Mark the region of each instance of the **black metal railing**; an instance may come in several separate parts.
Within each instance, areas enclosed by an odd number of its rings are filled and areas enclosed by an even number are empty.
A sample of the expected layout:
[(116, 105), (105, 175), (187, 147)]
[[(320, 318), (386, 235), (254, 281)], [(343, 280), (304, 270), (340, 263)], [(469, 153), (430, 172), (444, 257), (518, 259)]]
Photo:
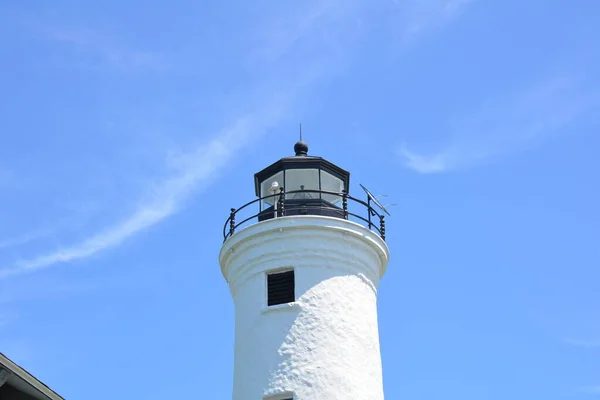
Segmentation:
[[(223, 227), (223, 236), (225, 241), (234, 234), (239, 227), (254, 219), (261, 221), (267, 219), (296, 215), (328, 215), (365, 224), (369, 229), (375, 231), (384, 241), (386, 235), (385, 216), (372, 206), (370, 197), (365, 201), (352, 197), (345, 191), (340, 193), (320, 190), (308, 190), (308, 189), (289, 191), (280, 188), (279, 193), (261, 197), (251, 201), (236, 209), (230, 208), (230, 214)], [(334, 202), (341, 203), (341, 207), (327, 201), (321, 201), (317, 204), (311, 204), (307, 202), (290, 200), (290, 196), (296, 194), (304, 195), (311, 194), (319, 194), (318, 200), (324, 195), (340, 199)], [(254, 204), (258, 204), (259, 211), (253, 215), (249, 207)], [(272, 206), (266, 209), (262, 209), (263, 203), (268, 201)], [(363, 212), (358, 212), (361, 207)], [(238, 222), (240, 218), (244, 218)]]

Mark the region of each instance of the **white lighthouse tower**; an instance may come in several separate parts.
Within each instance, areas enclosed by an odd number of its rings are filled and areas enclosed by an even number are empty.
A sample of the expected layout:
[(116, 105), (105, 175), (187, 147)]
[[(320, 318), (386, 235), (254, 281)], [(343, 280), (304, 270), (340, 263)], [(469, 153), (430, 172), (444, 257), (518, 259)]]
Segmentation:
[(378, 286), (387, 266), (389, 254), (385, 241), (385, 220), (380, 210), (374, 208), (370, 194), (365, 202), (348, 195), (350, 173), (320, 157), (307, 156), (308, 146), (300, 140), (294, 147), (296, 156), (283, 158), (254, 175), (257, 199), (237, 209), (233, 209), (224, 229), (225, 240), (219, 256), (222, 272), (228, 283), (235, 305), (235, 338), (233, 400), (331, 400), (336, 399), (379, 400), (384, 399), (376, 303)]

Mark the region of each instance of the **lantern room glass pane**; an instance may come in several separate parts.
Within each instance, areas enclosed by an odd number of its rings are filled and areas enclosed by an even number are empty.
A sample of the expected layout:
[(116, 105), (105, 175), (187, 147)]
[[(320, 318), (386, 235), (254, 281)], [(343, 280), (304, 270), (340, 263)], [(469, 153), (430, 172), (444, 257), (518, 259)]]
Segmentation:
[[(321, 171), (321, 190), (331, 192), (341, 193), (344, 189), (344, 181), (340, 178), (333, 175), (325, 171)], [(322, 199), (334, 204), (341, 202), (341, 196), (339, 196), (328, 194), (322, 194)]]
[[(305, 190), (319, 190), (319, 169), (290, 169), (285, 171), (285, 189), (286, 193), (290, 191)], [(316, 199), (320, 198), (319, 193), (293, 193), (289, 194), (286, 194), (286, 199), (302, 199), (311, 198)]]
[[(283, 186), (283, 172), (279, 172), (261, 182), (261, 190), (260, 197), (271, 196), (273, 193), (268, 190), (271, 188), (273, 182), (277, 182), (281, 188)], [(277, 197), (271, 197), (261, 201), (261, 209), (263, 210), (273, 205), (278, 199)], [(280, 192), (274, 193), (276, 194)]]

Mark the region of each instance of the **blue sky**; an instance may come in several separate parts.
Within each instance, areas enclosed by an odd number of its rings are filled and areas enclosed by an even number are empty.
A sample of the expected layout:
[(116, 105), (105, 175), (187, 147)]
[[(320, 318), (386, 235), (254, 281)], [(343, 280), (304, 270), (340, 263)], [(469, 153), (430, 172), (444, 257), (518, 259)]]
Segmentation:
[(323, 156), (352, 172), (351, 193), (359, 194), (359, 181), (394, 205), (387, 232), (392, 259), (379, 291), (379, 314), (386, 398), (393, 399), (600, 399), (600, 190), (598, 185), (600, 108), (600, 4), (591, 0), (559, 1), (428, 0), (261, 2), (130, 2), (8, 1), (0, 4), (0, 349), (67, 398), (101, 399), (115, 389), (121, 398), (230, 398), (232, 380), (233, 305), (217, 262), (222, 226), (229, 210), (253, 198), (253, 174), (278, 158), (291, 154), (301, 121), (311, 154)]

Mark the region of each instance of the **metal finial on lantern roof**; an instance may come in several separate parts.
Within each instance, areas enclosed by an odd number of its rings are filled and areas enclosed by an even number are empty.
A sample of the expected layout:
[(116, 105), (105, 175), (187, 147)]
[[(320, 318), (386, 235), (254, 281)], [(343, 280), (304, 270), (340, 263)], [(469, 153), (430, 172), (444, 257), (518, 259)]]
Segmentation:
[(294, 147), (295, 155), (298, 156), (306, 156), (308, 151), (308, 145), (307, 143), (303, 141), (302, 134), (302, 125), (300, 122), (300, 140), (296, 143)]

